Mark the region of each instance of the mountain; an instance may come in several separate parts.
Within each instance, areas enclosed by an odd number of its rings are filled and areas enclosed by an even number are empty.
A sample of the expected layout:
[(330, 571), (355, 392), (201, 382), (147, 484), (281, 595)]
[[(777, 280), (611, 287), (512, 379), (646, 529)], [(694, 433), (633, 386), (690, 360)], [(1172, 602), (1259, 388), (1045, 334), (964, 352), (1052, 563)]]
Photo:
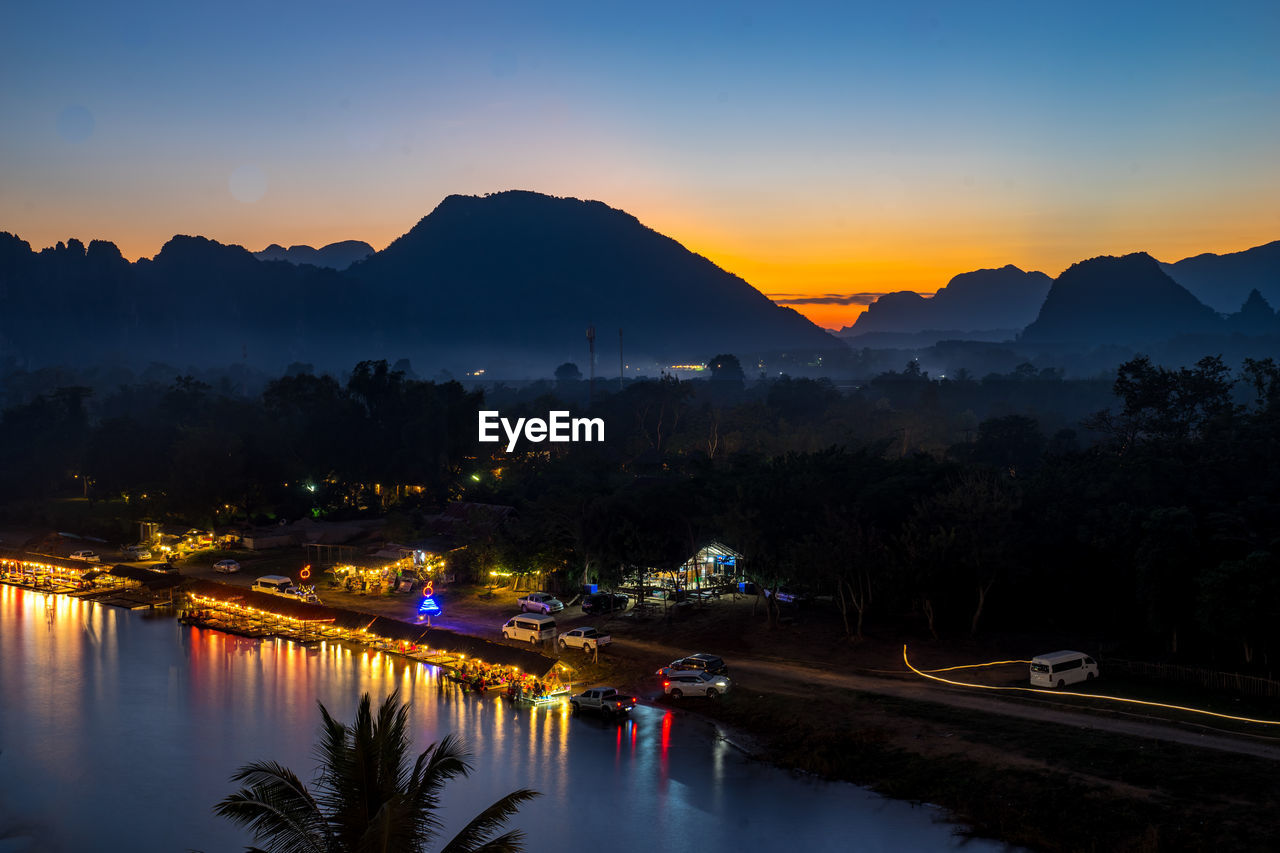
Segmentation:
[(422, 338), (438, 348), (464, 348), (481, 359), (476, 343), (515, 355), (554, 352), (574, 360), (583, 359), (587, 326), (596, 327), (602, 364), (611, 364), (621, 328), (626, 357), (669, 363), (675, 359), (703, 361), (722, 351), (741, 355), (781, 351), (814, 352), (844, 348), (839, 341), (790, 308), (779, 307), (745, 281), (642, 224), (635, 217), (597, 201), (553, 197), (525, 191), (510, 191), (483, 196), (450, 196), (406, 234), (380, 252), (347, 270), (366, 292), (382, 294), (396, 310), (411, 315)]
[(1226, 318), (1228, 327), (1231, 331), (1246, 335), (1263, 335), (1280, 333), (1280, 327), (1277, 323), (1277, 314), (1257, 289), (1253, 289), (1240, 309)]
[(886, 294), (870, 305), (854, 324), (839, 333), (841, 337), (851, 338), (872, 333), (917, 333), (929, 330), (949, 330), (938, 335), (956, 337), (959, 333), (985, 331), (990, 338), (993, 330), (1014, 330), (1023, 328), (1034, 319), (1053, 281), (1042, 272), (1025, 272), (1011, 264), (1002, 268), (981, 270), (959, 274), (929, 299), (910, 290)]
[(1103, 256), (1074, 264), (1054, 281), (1037, 318), (1025, 330), (1020, 340), (1029, 343), (1073, 343), (1137, 345), (1170, 339), (1180, 335), (1223, 333), (1227, 329), (1221, 317), (1165, 273), (1157, 261), (1144, 252), (1121, 257)]
[(1220, 255), (1206, 253), (1169, 264), (1160, 264), (1165, 272), (1199, 299), (1221, 313), (1236, 311), (1248, 297), (1251, 290), (1257, 290), (1270, 304), (1280, 304), (1280, 240), (1260, 246), (1239, 252)]
[(294, 264), (308, 264), (319, 267), (325, 267), (341, 271), (373, 254), (374, 250), (372, 246), (362, 241), (349, 240), (329, 244), (319, 249), (306, 245), (295, 245), (287, 249), (277, 244), (272, 244), (262, 251), (253, 253), (258, 260), (269, 261), (284, 261)]
[(71, 241), (38, 252), (14, 235), (0, 232), (0, 357), (30, 367), (58, 364), (145, 364), (156, 360), (183, 367), (247, 364), (274, 371), (293, 361), (310, 362), (323, 369), (348, 369), (361, 359), (408, 359), (424, 369), (464, 372), (482, 368), (498, 378), (547, 375), (562, 361), (587, 362), (586, 327), (596, 325), (599, 373), (614, 376), (620, 327), (627, 361), (647, 366), (705, 360), (723, 351), (746, 356), (782, 351), (803, 359), (844, 345), (791, 309), (778, 307), (744, 281), (605, 204), (510, 191), (484, 197), (451, 196), (391, 246), (343, 270), (262, 260), (243, 248), (195, 236), (174, 236), (154, 258), (128, 263), (112, 243)]

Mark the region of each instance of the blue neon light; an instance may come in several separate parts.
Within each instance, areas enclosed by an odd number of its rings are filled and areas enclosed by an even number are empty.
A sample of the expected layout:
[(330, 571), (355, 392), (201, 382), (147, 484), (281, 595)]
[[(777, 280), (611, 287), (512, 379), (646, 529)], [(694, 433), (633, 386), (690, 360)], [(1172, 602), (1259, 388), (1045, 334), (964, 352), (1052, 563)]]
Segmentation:
[(433, 597), (428, 596), (423, 598), (418, 610), (418, 615), (429, 616), (433, 616), (438, 615), (442, 612), (440, 607)]

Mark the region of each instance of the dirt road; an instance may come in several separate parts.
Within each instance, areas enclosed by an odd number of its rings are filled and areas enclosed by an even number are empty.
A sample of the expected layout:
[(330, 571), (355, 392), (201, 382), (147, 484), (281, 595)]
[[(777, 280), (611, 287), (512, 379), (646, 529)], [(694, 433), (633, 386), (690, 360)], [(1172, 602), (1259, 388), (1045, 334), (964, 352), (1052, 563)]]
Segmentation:
[[(1272, 741), (1209, 731), (1199, 731), (1126, 712), (1126, 717), (1102, 716), (1067, 708), (1008, 701), (922, 680), (912, 681), (826, 670), (795, 663), (755, 658), (734, 658), (731, 665), (733, 679), (739, 687), (766, 690), (780, 682), (793, 686), (820, 685), (866, 692), (906, 699), (939, 703), (958, 708), (1089, 730), (1103, 731), (1133, 737), (1165, 741), (1280, 761), (1280, 734)], [(663, 661), (679, 657), (685, 651), (655, 643), (615, 637), (611, 652)]]

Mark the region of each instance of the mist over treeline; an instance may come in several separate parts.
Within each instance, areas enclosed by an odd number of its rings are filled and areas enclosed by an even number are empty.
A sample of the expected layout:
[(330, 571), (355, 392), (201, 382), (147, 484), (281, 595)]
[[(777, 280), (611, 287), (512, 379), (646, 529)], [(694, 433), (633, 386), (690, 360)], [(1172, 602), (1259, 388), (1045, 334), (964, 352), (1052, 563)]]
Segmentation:
[[(806, 378), (748, 379), (736, 357), (720, 353), (705, 380), (589, 381), (565, 364), (558, 380), (485, 389), (412, 378), (383, 361), (361, 362), (342, 378), (298, 369), (268, 381), (256, 395), (186, 376), (97, 393), (71, 384), (6, 406), (0, 421), (0, 518), (58, 528), (71, 497), (102, 506), (97, 535), (126, 538), (138, 517), (179, 518), (202, 525), (386, 515), (407, 538), (451, 500), (512, 506), (507, 525), (468, 532), (463, 570), (483, 578), (491, 568), (547, 572), (552, 584), (571, 589), (585, 576), (614, 587), (634, 583), (644, 568), (678, 565), (697, 545), (719, 539), (742, 553), (747, 575), (762, 588), (828, 597), (842, 612), (851, 640), (866, 631), (911, 630), (941, 635), (1003, 630), (1066, 634), (1099, 649), (1271, 671), (1280, 631), (1272, 617), (1280, 608), (1280, 441), (1280, 369), (1269, 359), (1229, 366), (1215, 355), (1189, 368), (1162, 368), (1143, 356), (1129, 361), (1109, 380), (1073, 380), (1027, 365), (1003, 375), (933, 377), (914, 360), (854, 387)], [(477, 414), (483, 407), (512, 419), (562, 409), (604, 419), (607, 439), (601, 444), (522, 444), (513, 454), (477, 441)], [(770, 624), (787, 614), (770, 598)]]

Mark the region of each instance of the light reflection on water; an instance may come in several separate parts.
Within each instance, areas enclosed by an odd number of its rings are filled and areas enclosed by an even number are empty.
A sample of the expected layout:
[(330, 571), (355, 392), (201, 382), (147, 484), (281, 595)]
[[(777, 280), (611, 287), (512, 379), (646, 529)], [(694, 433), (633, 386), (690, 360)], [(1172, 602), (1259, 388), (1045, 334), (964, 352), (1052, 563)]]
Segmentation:
[[(745, 760), (698, 719), (659, 708), (639, 707), (621, 724), (570, 716), (566, 706), (514, 710), (495, 694), (463, 694), (432, 667), (397, 657), (328, 643), (306, 648), (284, 641), (256, 641), (180, 625), (175, 621), (0, 585), (0, 831), (17, 819), (37, 825), (27, 845), (0, 841), (0, 850), (220, 851), (241, 849), (251, 839), (210, 812), (214, 803), (233, 790), (228, 776), (240, 765), (254, 759), (278, 759), (307, 779), (315, 768), (310, 752), (319, 721), (317, 699), (339, 719), (350, 720), (362, 691), (378, 700), (396, 688), (413, 703), (411, 721), (418, 750), (452, 732), (465, 736), (475, 752), (475, 774), (447, 792), (451, 831), (506, 792), (526, 785), (544, 794), (522, 810), (514, 824), (528, 831), (530, 851), (550, 851), (606, 839), (611, 852), (667, 850), (740, 850), (781, 846), (803, 850), (940, 850), (957, 846), (948, 825), (934, 823), (935, 811), (880, 798), (848, 785), (816, 782)], [(966, 850), (996, 849), (979, 842)]]

